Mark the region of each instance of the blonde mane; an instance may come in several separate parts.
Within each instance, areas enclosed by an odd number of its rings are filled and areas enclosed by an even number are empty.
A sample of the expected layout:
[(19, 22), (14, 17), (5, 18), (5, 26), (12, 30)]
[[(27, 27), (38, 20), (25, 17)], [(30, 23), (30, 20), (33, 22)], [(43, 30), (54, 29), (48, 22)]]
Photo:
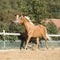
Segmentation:
[(30, 23), (34, 25), (32, 22), (31, 23), (30, 17), (26, 16), (25, 17)]

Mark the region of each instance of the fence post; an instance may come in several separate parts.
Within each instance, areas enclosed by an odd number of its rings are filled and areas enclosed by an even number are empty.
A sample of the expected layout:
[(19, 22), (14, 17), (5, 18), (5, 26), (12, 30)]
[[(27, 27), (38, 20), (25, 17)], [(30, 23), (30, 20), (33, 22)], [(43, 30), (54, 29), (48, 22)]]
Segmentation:
[(4, 45), (6, 45), (5, 42), (5, 30), (3, 30), (3, 34), (4, 44), (3, 48), (7, 47)]

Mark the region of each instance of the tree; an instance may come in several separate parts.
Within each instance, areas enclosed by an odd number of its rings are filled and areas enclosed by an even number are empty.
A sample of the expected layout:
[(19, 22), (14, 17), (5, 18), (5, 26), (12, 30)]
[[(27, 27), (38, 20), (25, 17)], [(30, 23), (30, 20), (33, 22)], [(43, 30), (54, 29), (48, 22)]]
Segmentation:
[[(42, 22), (43, 26), (45, 23), (44, 24), (45, 18), (60, 18), (60, 0), (0, 0), (0, 31), (6, 30), (6, 32), (21, 32), (19, 31), (24, 32), (24, 29), (20, 29), (24, 27), (18, 25), (14, 25), (12, 22), (14, 19), (16, 14), (20, 14), (18, 15), (24, 14), (30, 17), (32, 21), (33, 20), (35, 22), (37, 23), (35, 24)], [(54, 23), (49, 23), (47, 27), (48, 27), (49, 34), (50, 33), (54, 33), (52, 32), (56, 33), (55, 29), (54, 31), (55, 28), (56, 27), (52, 24)], [(50, 29), (49, 27), (50, 25)], [(51, 31), (52, 29), (53, 31)], [(53, 27), (53, 30), (52, 28)]]
[(55, 24), (51, 21), (47, 24), (47, 29), (49, 34), (57, 34), (58, 32), (58, 30)]
[(46, 0), (47, 2), (47, 11), (49, 14), (49, 18), (60, 18), (59, 15), (60, 17), (60, 0)]
[(28, 9), (29, 7), (28, 12), (31, 17), (32, 14), (34, 21), (35, 19), (37, 23), (38, 20), (38, 22), (43, 20), (40, 19), (43, 19), (47, 17), (48, 15), (47, 14), (47, 10), (46, 1), (44, 0), (34, 0), (30, 1), (31, 0), (27, 1)]

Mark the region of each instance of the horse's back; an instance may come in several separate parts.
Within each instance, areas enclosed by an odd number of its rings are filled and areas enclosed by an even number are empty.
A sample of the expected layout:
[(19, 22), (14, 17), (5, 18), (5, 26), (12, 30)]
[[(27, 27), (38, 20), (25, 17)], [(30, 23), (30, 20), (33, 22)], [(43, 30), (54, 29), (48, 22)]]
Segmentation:
[(40, 25), (36, 25), (34, 28), (34, 30), (39, 31), (43, 31), (47, 29), (42, 25), (38, 24)]

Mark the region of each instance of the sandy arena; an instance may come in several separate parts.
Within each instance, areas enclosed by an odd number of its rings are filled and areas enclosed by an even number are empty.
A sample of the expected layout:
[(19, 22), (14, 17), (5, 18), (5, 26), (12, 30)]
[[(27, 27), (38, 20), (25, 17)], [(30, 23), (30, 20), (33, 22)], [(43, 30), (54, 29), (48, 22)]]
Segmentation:
[(22, 50), (16, 49), (4, 50), (0, 50), (0, 60), (60, 60), (60, 48), (49, 48), (48, 50), (44, 48), (42, 48), (38, 50)]

